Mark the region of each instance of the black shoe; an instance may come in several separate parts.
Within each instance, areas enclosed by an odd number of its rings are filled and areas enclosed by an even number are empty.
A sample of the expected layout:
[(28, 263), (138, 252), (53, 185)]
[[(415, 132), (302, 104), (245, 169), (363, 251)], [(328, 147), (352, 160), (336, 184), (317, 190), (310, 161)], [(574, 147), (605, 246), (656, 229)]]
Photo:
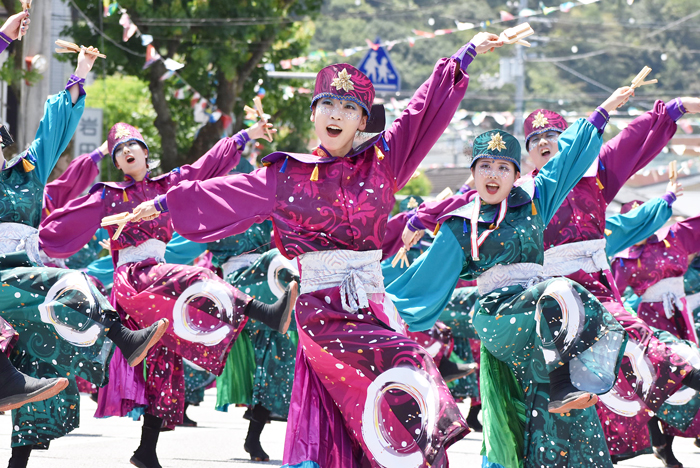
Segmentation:
[(11, 457), (9, 461), (8, 468), (27, 468), (28, 459), (31, 453), (33, 447), (30, 445), (25, 446), (13, 447), (11, 453), (12, 453)]
[(118, 322), (113, 325), (107, 335), (121, 351), (127, 360), (130, 367), (133, 367), (141, 363), (146, 356), (148, 352), (163, 336), (169, 325), (168, 319), (161, 319), (149, 327), (141, 330), (133, 331), (128, 329)]
[(696, 438), (694, 442), (694, 445), (699, 448), (700, 448), (700, 438)]
[(571, 383), (569, 371), (569, 364), (568, 362), (549, 373), (550, 387), (550, 401), (548, 404), (548, 412), (553, 413), (566, 413), (573, 409), (584, 409), (594, 405), (598, 402), (598, 397), (596, 394), (579, 390)]
[(475, 432), (482, 432), (483, 430), (482, 424), (479, 422), (478, 417), (481, 407), (481, 405), (475, 405), (471, 406), (470, 410), (467, 416), (466, 421), (470, 429), (471, 429)]
[(162, 468), (157, 457), (156, 450), (159, 435), (162, 424), (162, 419), (147, 413), (144, 416), (144, 424), (142, 428), (141, 443), (130, 460), (131, 464), (139, 468)]
[(659, 447), (653, 446), (653, 452), (656, 457), (664, 463), (664, 467), (669, 468), (683, 468), (682, 462), (678, 461), (673, 453), (670, 442), (664, 445)]
[(592, 393), (578, 390), (575, 387), (571, 386), (571, 390), (567, 392), (560, 399), (552, 400), (548, 404), (548, 412), (553, 413), (566, 413), (573, 409), (584, 409), (594, 405), (598, 402), (598, 396)]
[(478, 364), (476, 363), (463, 364), (463, 363), (458, 364), (443, 358), (438, 369), (446, 383), (465, 377), (475, 372), (478, 368)]
[(56, 395), (68, 386), (68, 380), (65, 378), (38, 379), (26, 375), (14, 368), (5, 354), (0, 353), (0, 381), (2, 381), (0, 388), (0, 411), (7, 411), (18, 408), (28, 403), (45, 400)]
[(296, 281), (292, 281), (288, 286), (283, 297), (273, 304), (266, 304), (255, 299), (249, 302), (245, 309), (245, 315), (253, 319), (261, 322), (280, 333), (286, 333), (291, 323), (293, 309), (297, 299), (299, 291), (299, 286)]
[(252, 461), (259, 461), (264, 462), (269, 461), (269, 456), (263, 449), (260, 442), (260, 435), (266, 423), (250, 420), (249, 430), (244, 445), (244, 450), (249, 453)]
[(187, 410), (190, 405), (191, 404), (187, 403), (186, 402), (185, 407), (183, 414), (183, 421), (181, 425), (179, 426), (188, 427), (197, 427), (197, 422), (193, 420), (190, 419), (187, 414)]

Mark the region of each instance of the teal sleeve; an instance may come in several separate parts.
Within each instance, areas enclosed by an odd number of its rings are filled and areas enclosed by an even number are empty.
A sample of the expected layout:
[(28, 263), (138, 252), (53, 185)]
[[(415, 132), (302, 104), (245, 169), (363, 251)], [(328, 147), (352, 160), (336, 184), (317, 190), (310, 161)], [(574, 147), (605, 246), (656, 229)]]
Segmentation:
[(187, 265), (191, 264), (195, 259), (207, 250), (207, 244), (194, 242), (187, 239), (176, 233), (173, 236), (173, 237), (166, 247), (165, 255), (165, 259), (167, 263)]
[(663, 198), (656, 198), (643, 204), (639, 207), (627, 213), (616, 215), (606, 218), (606, 254), (610, 257), (649, 237), (662, 227), (672, 217), (672, 209)]
[(547, 226), (569, 193), (585, 174), (599, 154), (603, 141), (598, 129), (586, 119), (580, 118), (559, 136), (558, 142), (559, 152), (548, 161), (535, 177), (535, 185), (539, 195), (535, 200), (537, 207)]
[(461, 247), (451, 230), (443, 225), (430, 248), (414, 261), (406, 271), (386, 288), (386, 292), (397, 308), (401, 316), (408, 325), (410, 331), (420, 331), (429, 329), (435, 324), (451, 297), (463, 268), (464, 258)]
[(87, 268), (87, 274), (96, 278), (108, 289), (111, 289), (113, 285), (114, 269), (112, 257), (108, 255), (90, 263)]
[(63, 91), (55, 95), (49, 96), (45, 104), (44, 113), (35, 137), (28, 150), (36, 161), (36, 170), (41, 181), (46, 184), (49, 176), (60, 156), (64, 152), (75, 132), (83, 113), (85, 105), (85, 96), (81, 96), (74, 106), (71, 97), (67, 91)]

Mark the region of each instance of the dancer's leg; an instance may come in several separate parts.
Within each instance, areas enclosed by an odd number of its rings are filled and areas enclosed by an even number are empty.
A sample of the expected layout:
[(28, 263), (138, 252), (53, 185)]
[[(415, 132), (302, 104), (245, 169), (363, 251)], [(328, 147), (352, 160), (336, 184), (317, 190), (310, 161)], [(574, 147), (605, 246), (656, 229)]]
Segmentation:
[(37, 379), (22, 373), (15, 368), (11, 363), (9, 359), (4, 353), (0, 353), (0, 381), (2, 384), (0, 387), (0, 411), (6, 411), (17, 408), (31, 402), (44, 400), (53, 396), (65, 389), (68, 385), (68, 380), (64, 378)]
[(139, 468), (162, 468), (159, 462), (156, 451), (159, 436), (163, 420), (149, 413), (145, 413), (140, 444), (130, 460), (131, 464)]
[(269, 461), (269, 456), (263, 449), (260, 442), (260, 435), (268, 421), (270, 416), (270, 411), (261, 405), (258, 404), (253, 408), (249, 425), (249, 429), (245, 440), (244, 447), (245, 451), (250, 454), (252, 461)]

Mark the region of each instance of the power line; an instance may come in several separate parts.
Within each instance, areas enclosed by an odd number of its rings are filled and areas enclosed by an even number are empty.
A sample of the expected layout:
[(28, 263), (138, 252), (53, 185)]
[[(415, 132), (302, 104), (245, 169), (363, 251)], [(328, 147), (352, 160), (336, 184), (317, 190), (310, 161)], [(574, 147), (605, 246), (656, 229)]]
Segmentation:
[(141, 53), (136, 52), (120, 44), (106, 34), (92, 22), (88, 16), (78, 7), (74, 0), (69, 0), (70, 3), (76, 10), (86, 21), (93, 31), (95, 31), (111, 43), (120, 49), (130, 54), (140, 57), (146, 57), (146, 55)]

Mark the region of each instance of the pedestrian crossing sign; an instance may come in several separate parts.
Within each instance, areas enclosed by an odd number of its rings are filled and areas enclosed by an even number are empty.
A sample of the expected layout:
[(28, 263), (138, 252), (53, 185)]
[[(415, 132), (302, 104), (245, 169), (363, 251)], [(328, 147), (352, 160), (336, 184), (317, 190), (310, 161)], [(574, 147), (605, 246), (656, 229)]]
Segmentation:
[[(401, 82), (399, 73), (392, 63), (386, 50), (382, 47), (378, 47), (375, 51), (372, 47), (362, 60), (357, 68), (367, 76), (373, 84), (376, 92), (399, 92), (401, 88)], [(376, 38), (375, 44), (380, 44), (380, 39)]]

